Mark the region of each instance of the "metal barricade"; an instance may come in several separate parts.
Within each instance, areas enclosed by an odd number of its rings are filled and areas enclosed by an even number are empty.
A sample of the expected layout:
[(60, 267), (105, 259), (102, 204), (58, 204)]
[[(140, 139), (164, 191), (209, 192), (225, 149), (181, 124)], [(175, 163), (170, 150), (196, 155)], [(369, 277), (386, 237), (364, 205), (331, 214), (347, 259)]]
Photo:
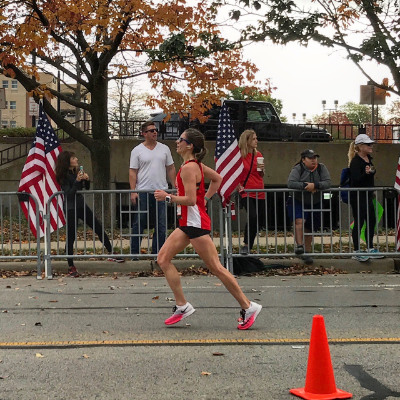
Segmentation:
[[(239, 257), (249, 254), (258, 257), (271, 258), (291, 257), (295, 256), (296, 236), (296, 219), (293, 205), (289, 215), (289, 202), (294, 202), (296, 192), (301, 213), (298, 219), (302, 225), (298, 227), (302, 235), (296, 239), (302, 244), (311, 239), (311, 247), (307, 253), (310, 257), (343, 257), (358, 256), (358, 250), (368, 253), (374, 249), (379, 251), (382, 256), (398, 256), (396, 245), (397, 194), (392, 188), (382, 187), (373, 188), (332, 188), (326, 191), (313, 194), (313, 202), (305, 201), (304, 192), (282, 189), (246, 190), (248, 194), (253, 196), (253, 201), (246, 197), (244, 203), (247, 210), (251, 207), (255, 208), (257, 216), (263, 211), (263, 219), (251, 220), (248, 212), (242, 210), (238, 213), (237, 221), (232, 223), (227, 236), (231, 238), (232, 257)], [(356, 221), (360, 219), (360, 202), (365, 196), (370, 196), (374, 198), (373, 215), (369, 211), (370, 203), (367, 204), (367, 214), (364, 227), (357, 226), (357, 237), (361, 237), (360, 249), (354, 247), (352, 236), (356, 235), (351, 228), (354, 224), (353, 208), (358, 211)], [(252, 229), (255, 235), (253, 248), (241, 254), (241, 250), (245, 244), (244, 237), (250, 238)], [(364, 238), (369, 229), (372, 215), (377, 222), (372, 228), (374, 235), (373, 245)], [(340, 191), (348, 191), (354, 200), (346, 204), (340, 200)], [(306, 216), (311, 219), (310, 226), (319, 225), (315, 230), (305, 226)], [(238, 211), (240, 206), (237, 198), (234, 206)], [(264, 201), (257, 201), (264, 197)]]
[[(76, 208), (66, 211), (67, 226), (47, 235), (47, 250), (45, 256), (46, 276), (51, 279), (52, 275), (51, 261), (63, 259), (103, 259), (111, 256), (128, 260), (155, 259), (161, 246), (157, 243), (156, 252), (152, 251), (153, 238), (158, 232), (160, 213), (166, 227), (165, 239), (177, 227), (176, 210), (176, 204), (169, 205), (165, 202), (157, 202), (160, 210), (151, 200), (153, 192), (124, 190), (110, 190), (106, 191), (94, 190), (77, 191), (77, 195), (82, 195), (85, 204), (90, 210), (85, 207), (83, 211)], [(209, 203), (209, 213), (211, 217), (212, 232), (211, 237), (216, 240), (221, 261), (223, 264), (225, 254), (223, 240), (224, 235), (223, 216), (219, 198), (215, 196)], [(188, 246), (182, 253), (178, 254), (175, 258), (197, 258), (198, 256), (192, 247)], [(138, 252), (132, 253), (132, 238), (138, 238), (140, 244)], [(67, 254), (67, 244), (68, 236), (74, 240), (73, 252)], [(139, 197), (135, 208), (130, 199), (132, 193), (137, 193)], [(95, 235), (91, 227), (96, 225), (96, 221), (100, 224), (99, 235)], [(56, 192), (48, 199), (48, 205), (55, 196), (61, 196), (63, 192)], [(133, 233), (133, 225), (136, 220), (140, 229)], [(107, 238), (109, 239), (112, 248), (106, 249)], [(138, 220), (140, 213), (144, 219), (141, 226)], [(68, 231), (68, 225), (72, 225), (74, 232)], [(88, 221), (87, 214), (91, 214)]]
[[(255, 202), (246, 198), (245, 208), (253, 208), (257, 217), (253, 222), (245, 209), (240, 209), (238, 198), (234, 200), (236, 220), (232, 219), (233, 211), (230, 206), (223, 210), (219, 197), (215, 195), (209, 203), (209, 212), (212, 222), (212, 238), (217, 248), (222, 263), (231, 267), (233, 258), (245, 256), (240, 251), (244, 243), (245, 232), (248, 239), (253, 234), (254, 245), (247, 253), (260, 258), (295, 258), (296, 230), (293, 210), (288, 212), (288, 204), (293, 201), (295, 194), (300, 194), (301, 214), (301, 234), (296, 240), (304, 243), (310, 239), (311, 247), (305, 251), (308, 257), (360, 257), (358, 250), (369, 253), (373, 248), (385, 256), (399, 256), (396, 239), (397, 229), (398, 193), (389, 187), (362, 188), (333, 188), (324, 192), (316, 192), (317, 202), (308, 203), (301, 192), (285, 189), (246, 190), (249, 194), (253, 194)], [(74, 244), (69, 259), (105, 259), (111, 255), (126, 259), (156, 259), (158, 252), (151, 252), (153, 235), (157, 233), (158, 208), (134, 208), (130, 199), (132, 190), (92, 190), (79, 192), (90, 211), (88, 220), (88, 210), (79, 211), (75, 208), (67, 212), (66, 218), (73, 221)], [(41, 253), (44, 255), (46, 277), (52, 278), (51, 261), (67, 259), (66, 246), (68, 234), (68, 225), (51, 233), (47, 231), (46, 242), (32, 235), (18, 203), (19, 193), (0, 193), (0, 260), (11, 259), (33, 259), (37, 261), (37, 275), (41, 277)], [(177, 227), (176, 204), (160, 203), (165, 212), (166, 238)], [(365, 227), (356, 225), (356, 233), (352, 232), (353, 212), (358, 212), (356, 223), (361, 217), (360, 205), (368, 192), (373, 199), (373, 213), (370, 212), (371, 202), (366, 205)], [(132, 226), (135, 216), (141, 211), (145, 212), (145, 229), (139, 233), (132, 233)], [(189, 245), (177, 258), (186, 259), (199, 257)], [(131, 239), (136, 236), (141, 240), (140, 251), (134, 255), (131, 250)], [(311, 226), (314, 227), (314, 219), (318, 219), (317, 229), (306, 229), (304, 222), (307, 213), (311, 214)], [(353, 199), (348, 205), (340, 200), (340, 191), (348, 191)], [(366, 240), (369, 226), (373, 224), (373, 220), (378, 221), (373, 227), (373, 242)], [(96, 225), (96, 217), (102, 228), (98, 238), (90, 227)], [(361, 238), (360, 248), (354, 248), (354, 235)], [(63, 194), (59, 191), (49, 198), (48, 205), (54, 197)], [(34, 216), (38, 224), (41, 216), (37, 212)], [(136, 192), (145, 195), (147, 202), (151, 193)], [(106, 235), (110, 241), (110, 247), (106, 247)], [(49, 220), (49, 215), (43, 215), (44, 220)], [(77, 223), (78, 219), (84, 219), (82, 223)], [(21, 194), (30, 198), (30, 194)]]
[[(19, 202), (22, 201), (26, 202), (28, 209), (28, 213), (38, 228), (40, 224), (40, 216), (38, 203), (35, 197), (28, 193), (8, 192), (0, 192), (0, 260), (36, 260), (37, 279), (41, 279), (41, 243), (40, 234), (36, 239), (31, 232), (28, 222), (22, 212)], [(31, 200), (35, 206), (31, 207)]]

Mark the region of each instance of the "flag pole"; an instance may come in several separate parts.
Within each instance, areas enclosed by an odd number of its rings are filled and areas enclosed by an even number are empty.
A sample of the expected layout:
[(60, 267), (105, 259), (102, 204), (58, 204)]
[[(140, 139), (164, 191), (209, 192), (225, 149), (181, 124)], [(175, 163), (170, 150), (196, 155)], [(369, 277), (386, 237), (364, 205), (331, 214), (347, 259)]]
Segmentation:
[[(231, 246), (229, 242), (228, 232), (231, 232), (231, 229), (228, 230), (228, 220), (230, 220), (231, 212), (229, 212), (231, 208), (230, 202), (227, 207), (224, 207), (225, 223), (225, 238), (226, 258), (226, 262), (227, 270), (231, 273), (233, 274), (233, 265)], [(229, 224), (231, 224), (231, 221), (229, 221)]]
[[(49, 254), (48, 250), (49, 248), (48, 244), (50, 241), (50, 230), (49, 223), (50, 217), (48, 199), (49, 198), (46, 190), (44, 190), (44, 210), (43, 221), (44, 227), (43, 225), (44, 233), (44, 258), (45, 276), (49, 280), (53, 278), (52, 276), (51, 265), (49, 262)], [(43, 176), (43, 187), (46, 188), (46, 173)], [(39, 102), (39, 109), (41, 104), (43, 108), (43, 97), (41, 94)], [(39, 118), (41, 117), (39, 114)]]

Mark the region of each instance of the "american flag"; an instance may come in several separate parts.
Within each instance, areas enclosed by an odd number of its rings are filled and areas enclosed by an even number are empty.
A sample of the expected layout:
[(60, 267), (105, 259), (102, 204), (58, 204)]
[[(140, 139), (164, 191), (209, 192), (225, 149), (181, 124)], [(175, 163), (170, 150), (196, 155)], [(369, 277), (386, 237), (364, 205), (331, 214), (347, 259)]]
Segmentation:
[(216, 144), (215, 154), (216, 170), (223, 178), (221, 185), (218, 191), (221, 197), (223, 207), (225, 207), (229, 201), (232, 193), (237, 187), (240, 182), (244, 167), (240, 151), (230, 118), (228, 107), (224, 103), (219, 116), (218, 132)]
[[(58, 139), (54, 132), (46, 115), (40, 102), (39, 108), (39, 118), (36, 131), (36, 135), (28, 155), (23, 169), (19, 186), (18, 192), (27, 193), (31, 194), (28, 199), (20, 201), (21, 207), (29, 223), (31, 231), (36, 238), (38, 233), (42, 238), (45, 232), (43, 216), (48, 198), (54, 193), (62, 190), (56, 180), (55, 171), (55, 166), (58, 155), (62, 150)], [(53, 198), (50, 205), (50, 233), (66, 224), (63, 209), (63, 197), (60, 195)], [(39, 221), (40, 226), (36, 227), (36, 214), (39, 210), (40, 216)], [(36, 197), (39, 209), (37, 211), (35, 203), (31, 196)]]
[(396, 246), (396, 251), (400, 251), (400, 157), (399, 157), (396, 174), (395, 182), (394, 187), (398, 192), (397, 213), (397, 225)]

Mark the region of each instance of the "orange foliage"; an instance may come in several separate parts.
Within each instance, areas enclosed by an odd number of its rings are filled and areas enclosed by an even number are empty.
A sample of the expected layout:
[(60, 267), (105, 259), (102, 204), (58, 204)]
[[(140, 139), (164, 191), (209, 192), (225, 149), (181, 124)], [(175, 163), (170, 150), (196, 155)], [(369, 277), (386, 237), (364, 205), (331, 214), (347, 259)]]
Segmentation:
[[(239, 86), (255, 87), (260, 83), (255, 81), (256, 65), (244, 60), (240, 49), (214, 50), (210, 42), (205, 41), (199, 34), (221, 35), (215, 19), (215, 10), (209, 7), (209, 2), (202, 0), (193, 1), (175, 0), (153, 2), (152, 0), (95, 0), (45, 0), (40, 2), (3, 0), (0, 10), (0, 40), (1, 46), (0, 63), (4, 68), (13, 65), (30, 76), (36, 74), (37, 68), (30, 63), (30, 55), (34, 51), (45, 70), (54, 72), (60, 66), (58, 60), (63, 57), (63, 71), (72, 79), (76, 78), (76, 63), (81, 65), (81, 83), (89, 92), (93, 90), (99, 75), (107, 79), (147, 75), (157, 94), (151, 100), (151, 104), (156, 104), (167, 112), (191, 109), (193, 118), (218, 101), (233, 88)], [(177, 34), (184, 34), (186, 48), (202, 46), (208, 50), (208, 55), (199, 57), (191, 57), (188, 53), (182, 58), (177, 57), (166, 60), (149, 59), (146, 52), (158, 50), (165, 40)]]

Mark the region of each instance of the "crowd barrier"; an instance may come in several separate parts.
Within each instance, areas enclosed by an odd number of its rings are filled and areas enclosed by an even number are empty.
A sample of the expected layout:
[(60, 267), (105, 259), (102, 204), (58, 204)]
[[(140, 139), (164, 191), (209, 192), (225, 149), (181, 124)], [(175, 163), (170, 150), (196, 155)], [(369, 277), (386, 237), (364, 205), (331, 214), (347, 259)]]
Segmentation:
[[(359, 204), (368, 192), (374, 199), (373, 204), (376, 223), (374, 227), (374, 247), (386, 256), (398, 256), (396, 239), (397, 203), (398, 193), (391, 187), (378, 187), (370, 189), (347, 189), (335, 188), (313, 194), (312, 206), (307, 204), (307, 194), (286, 189), (247, 190), (248, 194), (258, 199), (265, 195), (265, 201), (256, 203), (256, 207), (264, 207), (255, 212), (263, 215), (263, 219), (255, 221), (256, 234), (251, 256), (263, 258), (280, 258), (295, 257), (295, 227), (293, 223), (294, 216), (288, 212), (288, 205), (297, 195), (302, 209), (302, 218), (306, 212), (311, 214), (311, 220), (314, 230), (308, 231), (302, 226), (302, 240), (311, 237), (311, 251), (306, 254), (311, 257), (349, 257), (357, 255), (351, 239), (353, 218), (351, 205), (341, 201), (341, 192), (355, 193), (355, 201)], [(128, 190), (101, 191), (93, 190), (79, 192), (83, 197), (85, 202), (93, 212), (90, 223), (80, 221), (74, 224), (75, 235), (74, 252), (67, 257), (84, 260), (106, 259), (110, 255), (104, 244), (104, 233), (101, 233), (101, 241), (93, 232), (89, 225), (94, 225), (94, 217), (98, 219), (110, 239), (113, 255), (127, 260), (156, 259), (158, 250), (152, 254), (152, 240), (157, 231), (159, 214), (157, 209), (142, 207), (140, 200), (137, 207), (133, 207), (130, 198), (132, 191)], [(43, 262), (45, 266), (45, 277), (52, 278), (52, 260), (66, 260), (67, 226), (50, 233), (49, 225), (44, 238), (34, 238), (19, 205), (20, 193), (2, 192), (0, 196), (0, 261), (33, 259), (37, 262), (38, 277), (40, 276)], [(244, 208), (240, 208), (239, 198), (237, 193), (228, 207), (223, 209), (219, 198), (216, 194), (207, 205), (212, 222), (212, 238), (216, 246), (222, 263), (232, 269), (233, 258), (245, 256), (241, 253), (245, 229), (250, 234), (250, 222)], [(166, 237), (177, 227), (176, 204), (161, 203), (165, 213)], [(146, 214), (143, 233), (132, 233), (132, 225), (139, 212)], [(198, 256), (189, 245), (177, 258), (194, 258)], [(131, 239), (138, 236), (141, 242), (140, 251), (134, 254), (131, 250)], [(50, 218), (45, 212), (42, 216), (38, 210), (33, 216), (38, 223), (41, 217), (46, 221)], [(361, 250), (366, 251), (370, 250), (365, 242), (361, 239)], [(62, 196), (62, 192), (57, 192), (47, 200), (48, 205), (55, 196)], [(365, 237), (365, 227), (359, 227), (359, 236)], [(144, 194), (147, 203), (151, 194), (147, 192), (136, 192)], [(77, 217), (76, 209), (72, 209), (73, 219)], [(369, 217), (366, 222), (368, 230)]]

